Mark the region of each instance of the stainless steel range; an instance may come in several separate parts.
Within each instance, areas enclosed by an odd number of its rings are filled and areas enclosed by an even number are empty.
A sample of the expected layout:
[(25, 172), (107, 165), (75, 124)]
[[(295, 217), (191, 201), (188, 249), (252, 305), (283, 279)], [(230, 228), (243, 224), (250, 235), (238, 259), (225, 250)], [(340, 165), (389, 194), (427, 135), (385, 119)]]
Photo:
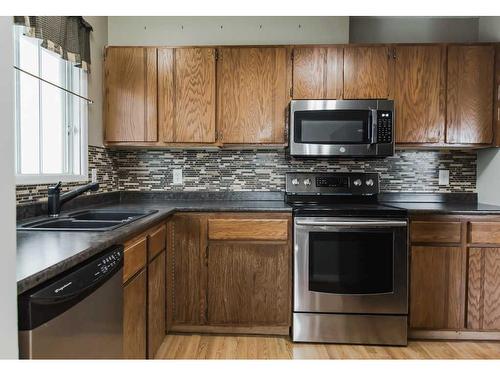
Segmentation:
[(379, 190), (378, 173), (288, 173), (286, 181), (286, 200), (294, 207), (294, 289), (293, 342), (324, 342), (399, 345), (407, 345), (408, 283), (408, 261), (407, 216), (406, 211), (379, 204), (377, 198)]

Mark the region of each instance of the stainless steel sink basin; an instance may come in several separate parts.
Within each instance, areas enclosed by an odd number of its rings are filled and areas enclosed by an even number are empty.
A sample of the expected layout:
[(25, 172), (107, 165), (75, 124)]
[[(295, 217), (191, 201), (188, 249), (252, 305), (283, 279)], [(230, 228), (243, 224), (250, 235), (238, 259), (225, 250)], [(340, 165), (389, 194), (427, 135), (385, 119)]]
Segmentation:
[(39, 220), (19, 225), (17, 230), (46, 231), (109, 231), (157, 212), (157, 210), (141, 211), (102, 210), (98, 209), (92, 209), (73, 213), (62, 217)]
[(69, 215), (72, 218), (76, 220), (84, 220), (86, 221), (93, 220), (116, 221), (130, 221), (139, 217), (145, 216), (145, 212), (119, 211), (91, 210), (80, 212)]

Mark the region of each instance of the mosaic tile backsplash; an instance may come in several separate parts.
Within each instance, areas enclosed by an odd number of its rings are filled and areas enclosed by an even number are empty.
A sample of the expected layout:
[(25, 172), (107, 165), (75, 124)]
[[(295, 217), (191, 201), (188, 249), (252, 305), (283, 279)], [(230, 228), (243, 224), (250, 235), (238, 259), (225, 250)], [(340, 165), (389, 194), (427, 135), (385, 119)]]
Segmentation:
[[(418, 151), (400, 150), (396, 152), (395, 156), (383, 159), (290, 159), (283, 150), (189, 150), (170, 151), (161, 150), (116, 150), (114, 156), (114, 160), (117, 170), (119, 190), (157, 191), (285, 191), (285, 173), (291, 171), (346, 172), (380, 172), (381, 191), (390, 192), (476, 192), (476, 152), (450, 151)], [(438, 169), (448, 169), (450, 173), (450, 186), (438, 186)], [(183, 185), (172, 185), (172, 169), (183, 168)]]
[[(290, 159), (283, 150), (112, 150), (91, 146), (89, 150), (89, 171), (93, 168), (97, 168), (101, 191), (125, 190), (140, 191), (285, 191), (285, 173), (291, 171), (348, 172), (379, 172), (381, 190), (387, 192), (476, 192), (476, 151), (426, 151), (398, 150), (393, 157), (382, 159)], [(35, 200), (46, 197), (48, 185), (17, 186), (17, 199), (19, 203)], [(438, 186), (438, 169), (448, 169), (450, 173), (450, 186)], [(173, 185), (172, 169), (183, 169), (183, 185)], [(82, 184), (66, 184), (66, 190)]]
[[(91, 179), (91, 170), (96, 167), (97, 171), (97, 177), (100, 184), (100, 188), (98, 192), (106, 192), (118, 190), (116, 169), (113, 164), (112, 151), (101, 147), (89, 146), (88, 149), (89, 158), (88, 162), (89, 180)], [(46, 199), (48, 187), (55, 184), (44, 184), (40, 185), (16, 185), (16, 195), (17, 203), (26, 203), (36, 201), (42, 199)], [(85, 185), (88, 181), (83, 182), (73, 182), (63, 183), (61, 191), (67, 191), (79, 186)], [(90, 192), (86, 194), (93, 194)]]

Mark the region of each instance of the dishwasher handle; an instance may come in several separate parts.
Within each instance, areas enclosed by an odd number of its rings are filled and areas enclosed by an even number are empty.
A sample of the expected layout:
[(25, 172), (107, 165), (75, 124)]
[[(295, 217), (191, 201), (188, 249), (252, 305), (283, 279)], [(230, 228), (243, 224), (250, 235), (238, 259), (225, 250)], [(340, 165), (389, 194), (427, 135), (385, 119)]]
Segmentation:
[(70, 308), (91, 294), (120, 271), (123, 269), (123, 246), (119, 246), (113, 248), (105, 254), (77, 266), (70, 272), (46, 283), (41, 286), (20, 295), (18, 299), (18, 307), (19, 329), (22, 330), (32, 329), (46, 322)]

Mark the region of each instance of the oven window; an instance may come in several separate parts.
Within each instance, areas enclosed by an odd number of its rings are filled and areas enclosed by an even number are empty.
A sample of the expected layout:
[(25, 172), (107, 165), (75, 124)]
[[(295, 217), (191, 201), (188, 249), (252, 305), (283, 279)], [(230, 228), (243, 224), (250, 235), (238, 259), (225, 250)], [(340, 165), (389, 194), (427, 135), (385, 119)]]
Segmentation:
[(302, 143), (325, 144), (351, 144), (368, 143), (370, 135), (369, 124), (369, 111), (365, 110), (324, 110), (322, 111), (298, 111), (294, 113), (295, 135), (295, 142)]
[(387, 293), (393, 292), (393, 254), (394, 240), (392, 232), (384, 231), (377, 231), (371, 232), (365, 231), (321, 232), (310, 232), (309, 237), (309, 291), (343, 294), (364, 294)]

